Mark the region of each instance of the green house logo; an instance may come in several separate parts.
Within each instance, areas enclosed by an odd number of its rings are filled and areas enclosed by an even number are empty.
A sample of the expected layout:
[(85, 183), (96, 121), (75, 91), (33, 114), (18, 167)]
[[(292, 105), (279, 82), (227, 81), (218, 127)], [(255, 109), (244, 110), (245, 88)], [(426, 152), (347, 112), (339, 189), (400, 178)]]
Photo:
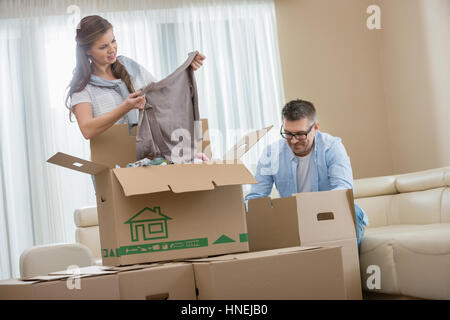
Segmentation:
[(167, 220), (173, 219), (161, 213), (160, 207), (152, 207), (154, 208), (145, 207), (145, 208), (132, 217), (123, 224), (130, 224), (130, 231), (131, 241), (135, 242), (140, 241), (145, 241), (157, 239), (161, 239), (168, 238)]

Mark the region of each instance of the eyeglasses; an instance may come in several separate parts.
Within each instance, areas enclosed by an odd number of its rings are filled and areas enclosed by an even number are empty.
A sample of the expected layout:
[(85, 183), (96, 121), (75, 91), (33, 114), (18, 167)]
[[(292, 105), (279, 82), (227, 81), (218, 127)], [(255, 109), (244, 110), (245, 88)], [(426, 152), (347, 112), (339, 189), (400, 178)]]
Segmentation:
[(297, 141), (303, 141), (307, 139), (307, 136), (311, 131), (315, 124), (315, 121), (306, 132), (299, 132), (294, 134), (294, 133), (283, 131), (283, 125), (281, 128), (280, 132), (281, 136), (285, 139), (290, 140), (294, 137), (295, 137)]

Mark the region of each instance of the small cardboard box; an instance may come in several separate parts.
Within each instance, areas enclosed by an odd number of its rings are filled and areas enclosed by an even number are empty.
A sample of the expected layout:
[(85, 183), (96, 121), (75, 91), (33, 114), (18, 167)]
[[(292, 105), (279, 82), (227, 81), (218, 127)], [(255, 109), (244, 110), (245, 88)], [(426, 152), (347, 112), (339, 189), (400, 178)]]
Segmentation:
[(0, 300), (26, 300), (30, 299), (35, 300), (119, 300), (196, 300), (196, 295), (193, 268), (192, 264), (179, 262), (161, 264), (157, 263), (144, 265), (135, 265), (127, 267), (117, 267), (93, 266), (55, 272), (43, 276), (39, 276), (28, 279), (12, 279), (0, 281)]
[[(219, 163), (185, 164), (145, 167), (124, 168), (127, 164), (136, 160), (136, 137), (128, 134), (128, 125), (115, 125), (91, 141), (91, 162), (65, 154), (59, 153), (50, 158), (48, 162), (95, 176), (96, 194), (103, 265), (116, 266), (150, 262), (177, 260), (248, 251), (247, 229), (242, 190), (242, 184), (256, 183), (253, 176), (241, 162), (230, 157), (234, 154), (239, 157), (258, 141), (270, 128), (262, 129), (245, 136), (227, 155), (228, 161)], [(116, 169), (116, 164), (122, 167)]]
[(198, 300), (279, 300), (296, 300), (303, 299), (307, 300), (324, 299), (345, 299), (345, 292), (341, 248), (337, 247), (322, 248), (316, 247), (294, 247), (290, 248), (238, 254), (233, 254), (205, 259), (198, 259), (193, 261), (195, 280), (198, 292)]
[(359, 259), (356, 235), (356, 223), (353, 199), (353, 191), (349, 189), (295, 194), (291, 197), (274, 199), (267, 198), (251, 199), (248, 202), (247, 222), (250, 251), (256, 251), (299, 246), (342, 246), (343, 261), (347, 299), (362, 299)]

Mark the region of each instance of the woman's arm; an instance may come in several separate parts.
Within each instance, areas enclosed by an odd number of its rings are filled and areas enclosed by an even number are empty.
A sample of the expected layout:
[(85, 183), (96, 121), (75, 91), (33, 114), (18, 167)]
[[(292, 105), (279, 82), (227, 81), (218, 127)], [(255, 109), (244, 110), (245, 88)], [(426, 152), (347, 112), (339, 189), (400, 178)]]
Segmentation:
[(145, 105), (145, 95), (139, 96), (139, 92), (131, 93), (124, 102), (109, 112), (97, 117), (93, 118), (93, 112), (91, 103), (85, 102), (74, 105), (72, 109), (76, 117), (81, 132), (85, 139), (90, 139), (100, 134), (105, 131), (113, 125), (132, 109), (142, 109)]

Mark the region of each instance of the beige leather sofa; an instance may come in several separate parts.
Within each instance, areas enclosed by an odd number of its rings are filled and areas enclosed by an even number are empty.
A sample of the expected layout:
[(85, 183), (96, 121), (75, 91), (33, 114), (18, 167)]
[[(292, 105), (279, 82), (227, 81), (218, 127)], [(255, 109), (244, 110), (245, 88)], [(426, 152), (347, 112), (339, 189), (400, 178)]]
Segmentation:
[(99, 230), (98, 221), (97, 206), (91, 206), (87, 207), (84, 207), (74, 210), (74, 221), (76, 226), (75, 237), (77, 243), (87, 246), (91, 250), (96, 265), (102, 265)]
[[(387, 294), (398, 297), (412, 297), (430, 299), (450, 299), (450, 167), (435, 169), (407, 174), (361, 179), (354, 181), (354, 193), (356, 201), (366, 212), (369, 217), (370, 223), (361, 242), (360, 255), (360, 262), (363, 290), (367, 292)], [(378, 282), (375, 274), (378, 267), (380, 272)]]

